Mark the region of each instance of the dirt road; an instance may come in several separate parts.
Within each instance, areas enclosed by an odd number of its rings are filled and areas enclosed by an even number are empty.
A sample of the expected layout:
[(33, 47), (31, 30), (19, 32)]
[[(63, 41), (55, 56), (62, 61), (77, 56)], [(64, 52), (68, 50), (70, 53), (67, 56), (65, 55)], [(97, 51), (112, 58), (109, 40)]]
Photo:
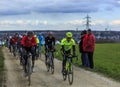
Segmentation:
[[(35, 69), (35, 73), (32, 74), (32, 83), (30, 87), (70, 87), (68, 86), (72, 87), (120, 87), (120, 84), (118, 83), (103, 77), (97, 74), (87, 71), (84, 70), (76, 67), (74, 67), (74, 82), (72, 86), (69, 85), (68, 82), (69, 81), (63, 81), (62, 75), (61, 72), (61, 62), (57, 60), (55, 60), (55, 71), (54, 75), (52, 75), (46, 71), (46, 67), (43, 61), (39, 60), (36, 61)], [(6, 78), (6, 82), (4, 86), (5, 87), (28, 87), (28, 83), (26, 78), (23, 76), (23, 72), (22, 68), (19, 63), (19, 61), (14, 58), (11, 53), (10, 54), (7, 48), (5, 48), (3, 49), (5, 60), (5, 66)]]

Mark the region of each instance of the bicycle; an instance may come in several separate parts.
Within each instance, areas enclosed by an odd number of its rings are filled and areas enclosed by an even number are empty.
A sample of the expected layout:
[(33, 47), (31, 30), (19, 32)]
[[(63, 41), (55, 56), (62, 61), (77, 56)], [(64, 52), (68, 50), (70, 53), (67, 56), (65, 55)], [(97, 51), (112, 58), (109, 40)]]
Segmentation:
[(28, 81), (29, 83), (28, 84), (30, 87), (31, 83), (31, 77), (32, 71), (31, 66), (32, 68), (31, 63), (30, 56), (33, 56), (29, 53), (28, 52), (26, 56), (27, 58), (27, 64), (25, 66), (25, 60), (23, 60), (24, 62), (24, 66), (23, 64), (24, 71), (26, 67), (27, 78), (28, 76)]
[(64, 82), (67, 78), (68, 75), (68, 80), (70, 85), (72, 85), (74, 77), (73, 67), (72, 58), (74, 58), (78, 56), (73, 56), (70, 54), (69, 54), (65, 57), (67, 57), (67, 59), (65, 67), (65, 74), (62, 73)]
[(54, 64), (53, 51), (52, 50), (48, 50), (47, 55), (47, 59), (46, 63), (47, 61), (46, 65), (48, 73), (50, 70), (52, 75), (53, 73), (54, 75)]

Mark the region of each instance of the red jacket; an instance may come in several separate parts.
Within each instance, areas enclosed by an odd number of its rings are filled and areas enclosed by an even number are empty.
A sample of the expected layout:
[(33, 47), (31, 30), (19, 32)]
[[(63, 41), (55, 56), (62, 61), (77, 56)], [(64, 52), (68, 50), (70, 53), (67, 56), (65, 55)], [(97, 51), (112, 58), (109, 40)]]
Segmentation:
[(90, 34), (86, 34), (84, 38), (83, 39), (83, 51), (88, 52), (94, 52), (95, 46), (95, 37), (91, 32)]
[(10, 43), (13, 44), (17, 44), (18, 40), (18, 37), (14, 37), (10, 39)]
[(28, 38), (28, 36), (24, 36), (21, 41), (21, 45), (23, 45), (25, 47), (32, 47), (36, 45), (37, 45), (36, 42), (36, 38), (33, 36), (30, 41)]

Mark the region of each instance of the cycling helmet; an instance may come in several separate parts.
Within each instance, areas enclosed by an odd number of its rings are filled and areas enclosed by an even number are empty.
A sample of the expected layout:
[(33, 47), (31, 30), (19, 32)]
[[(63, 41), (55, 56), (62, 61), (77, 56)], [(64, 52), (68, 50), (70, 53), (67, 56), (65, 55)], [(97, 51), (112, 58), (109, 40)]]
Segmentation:
[(29, 36), (33, 36), (33, 32), (32, 31), (28, 31), (27, 34)]
[(15, 35), (19, 35), (19, 33), (15, 33)]
[(37, 34), (40, 35), (42, 35), (42, 33)]
[(53, 35), (53, 32), (48, 32), (48, 35)]
[(67, 32), (66, 34), (66, 38), (67, 37), (71, 38), (73, 35), (71, 32)]

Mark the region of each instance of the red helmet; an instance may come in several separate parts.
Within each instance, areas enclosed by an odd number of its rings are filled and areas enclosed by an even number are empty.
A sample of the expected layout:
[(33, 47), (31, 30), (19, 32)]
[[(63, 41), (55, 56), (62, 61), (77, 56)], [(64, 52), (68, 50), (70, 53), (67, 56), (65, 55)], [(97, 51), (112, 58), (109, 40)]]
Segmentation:
[(48, 35), (53, 35), (53, 32), (48, 32)]

